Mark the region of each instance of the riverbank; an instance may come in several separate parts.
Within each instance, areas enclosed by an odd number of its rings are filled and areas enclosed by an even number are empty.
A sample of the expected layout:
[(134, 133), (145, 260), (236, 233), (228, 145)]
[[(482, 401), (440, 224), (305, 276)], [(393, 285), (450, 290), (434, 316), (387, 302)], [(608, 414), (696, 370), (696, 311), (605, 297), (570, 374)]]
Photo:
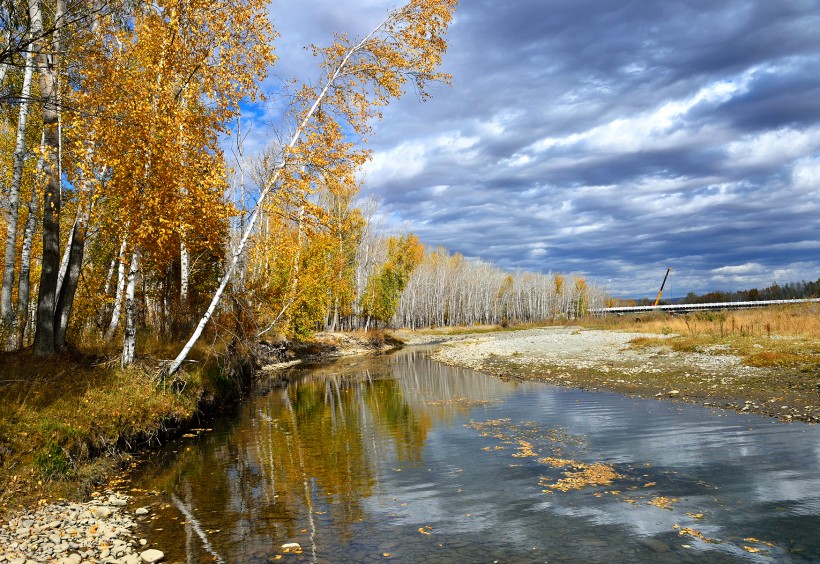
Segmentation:
[(117, 473), (133, 464), (131, 456), (202, 425), (223, 410), (235, 405), (248, 391), (259, 371), (270, 371), (300, 363), (319, 363), (336, 357), (383, 353), (401, 345), (379, 331), (365, 334), (319, 333), (310, 342), (262, 343), (231, 357), (197, 349), (184, 372), (168, 382), (159, 383), (157, 357), (167, 356), (158, 351), (125, 370), (119, 367), (118, 356), (73, 351), (43, 361), (27, 352), (0, 354), (0, 563), (52, 560), (67, 561), (153, 562), (162, 553), (140, 543), (136, 529), (148, 510), (138, 507), (135, 514), (126, 507), (128, 496), (106, 490), (117, 485)]
[(161, 383), (157, 378), (161, 363), (155, 359), (172, 357), (173, 342), (144, 356), (128, 369), (119, 368), (119, 356), (91, 350), (67, 352), (48, 359), (35, 358), (30, 351), (0, 354), (0, 516), (32, 507), (42, 499), (84, 499), (116, 472), (130, 463), (132, 453), (158, 446), (168, 439), (200, 426), (220, 411), (233, 405), (246, 394), (259, 369), (273, 370), (298, 363), (314, 363), (340, 356), (385, 352), (399, 345), (379, 332), (365, 334), (321, 333), (310, 342), (281, 344), (259, 343), (253, 350), (239, 351), (232, 356), (202, 349), (195, 350), (184, 371), (168, 382)]
[[(442, 332), (397, 332), (396, 336), (409, 344), (444, 343), (433, 355), (434, 359), (447, 364), (467, 367), (507, 379), (542, 381), (557, 385), (592, 390), (606, 390), (641, 397), (686, 402), (767, 415), (786, 421), (820, 422), (820, 373), (781, 366), (750, 366), (726, 344), (718, 344), (681, 349), (675, 347), (675, 335), (652, 333), (591, 329), (566, 325), (524, 330), (450, 334)], [(770, 339), (775, 347), (781, 339), (773, 334)], [(758, 352), (764, 356), (767, 351), (764, 342)]]

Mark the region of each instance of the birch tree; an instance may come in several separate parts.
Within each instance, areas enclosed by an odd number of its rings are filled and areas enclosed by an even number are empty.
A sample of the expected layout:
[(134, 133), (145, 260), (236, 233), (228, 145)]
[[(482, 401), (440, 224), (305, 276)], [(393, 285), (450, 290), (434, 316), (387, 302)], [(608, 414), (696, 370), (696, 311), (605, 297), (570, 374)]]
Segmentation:
[(20, 103), (17, 127), (15, 148), (13, 156), (13, 169), (7, 213), (7, 235), (6, 233), (2, 292), (0, 299), (0, 315), (5, 326), (9, 329), (13, 329), (15, 319), (14, 310), (12, 306), (12, 291), (15, 273), (18, 213), (24, 163), (27, 151), (26, 144), (26, 131), (30, 107), (31, 87), (34, 65), (34, 55), (32, 51), (28, 51), (25, 56), (24, 67), (24, 75), (20, 98)]
[(331, 116), (340, 120), (357, 135), (370, 134), (371, 120), (380, 117), (380, 108), (401, 95), (407, 83), (412, 82), (421, 97), (426, 98), (428, 94), (425, 88), (430, 82), (449, 78), (436, 70), (447, 47), (443, 36), (452, 18), (456, 0), (412, 0), (405, 5), (393, 11), (369, 33), (359, 40), (352, 40), (340, 35), (334, 44), (325, 49), (314, 48), (314, 53), (322, 57), (323, 77), (316, 88), (303, 87), (299, 99), (301, 108), (296, 115), (296, 126), (284, 151), (284, 159), (264, 185), (259, 198), (248, 219), (245, 229), (209, 306), (186, 344), (168, 368), (167, 374), (174, 374), (186, 358), (214, 313), (256, 226), (261, 206), (270, 193), (280, 189), (287, 169), (293, 171), (306, 166), (312, 155), (301, 151), (299, 147), (312, 147), (312, 136), (322, 135), (315, 127), (316, 120)]

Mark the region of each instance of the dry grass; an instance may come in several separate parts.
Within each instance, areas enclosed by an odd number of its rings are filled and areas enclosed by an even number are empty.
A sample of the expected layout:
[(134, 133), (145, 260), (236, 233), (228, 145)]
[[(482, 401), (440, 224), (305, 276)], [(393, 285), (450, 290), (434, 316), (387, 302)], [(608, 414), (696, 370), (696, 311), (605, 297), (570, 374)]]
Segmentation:
[(675, 336), (663, 339), (641, 338), (633, 340), (633, 347), (669, 346), (674, 350), (686, 352), (705, 352), (733, 354), (741, 357), (744, 363), (751, 366), (795, 369), (801, 372), (820, 374), (820, 304), (811, 303), (746, 310), (714, 312), (695, 312), (684, 315), (674, 315), (655, 313), (633, 316), (609, 317), (602, 319), (585, 321), (584, 325), (591, 327), (644, 332)]
[(154, 377), (157, 372), (157, 362), (145, 360), (126, 370), (120, 368), (117, 354), (99, 355), (100, 349), (94, 348), (95, 354), (72, 352), (48, 359), (35, 358), (29, 350), (18, 353), (0, 353), (0, 512), (11, 504), (25, 503), (40, 497), (71, 495), (89, 486), (88, 482), (100, 478), (106, 466), (116, 463), (121, 453), (158, 441), (159, 437), (170, 428), (190, 419), (196, 411), (200, 400), (205, 394), (218, 395), (220, 389), (231, 385), (222, 374), (215, 359), (196, 363), (176, 385), (159, 385)]

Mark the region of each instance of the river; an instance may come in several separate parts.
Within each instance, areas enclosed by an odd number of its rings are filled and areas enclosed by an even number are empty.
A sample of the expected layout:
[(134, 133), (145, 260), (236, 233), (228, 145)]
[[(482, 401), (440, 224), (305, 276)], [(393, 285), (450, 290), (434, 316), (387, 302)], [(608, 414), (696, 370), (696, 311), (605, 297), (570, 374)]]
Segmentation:
[[(407, 349), (386, 357), (352, 359), (294, 371), (294, 383), (284, 389), (264, 385), (233, 413), (152, 453), (131, 478), (130, 491), (152, 510), (143, 533), (173, 561), (204, 562), (316, 561), (321, 562), (690, 562), (820, 562), (820, 427), (689, 405), (529, 383), (516, 383), (432, 362), (423, 349)], [(285, 543), (299, 543), (300, 549), (283, 550)]]

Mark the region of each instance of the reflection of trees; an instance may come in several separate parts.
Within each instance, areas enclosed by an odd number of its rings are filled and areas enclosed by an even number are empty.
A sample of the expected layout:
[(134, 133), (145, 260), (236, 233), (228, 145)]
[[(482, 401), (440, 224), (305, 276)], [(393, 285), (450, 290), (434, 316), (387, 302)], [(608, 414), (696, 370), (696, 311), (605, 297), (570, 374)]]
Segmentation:
[[(451, 422), (456, 416), (465, 416), (478, 405), (501, 400), (515, 389), (512, 385), (495, 378), (487, 377), (477, 374), (472, 370), (452, 367), (433, 361), (424, 352), (411, 350), (390, 358), (391, 371), (400, 387), (400, 395), (414, 413), (423, 413), (425, 417), (435, 421)], [(518, 386), (529, 386), (525, 383)]]
[[(263, 558), (282, 543), (296, 540), (315, 557), (317, 532), (331, 521), (334, 535), (341, 543), (354, 538), (354, 525), (366, 516), (362, 499), (373, 494), (383, 465), (394, 461), (422, 463), (424, 442), (435, 421), (448, 421), (470, 409), (464, 402), (448, 403), (454, 399), (483, 400), (500, 398), (503, 384), (493, 379), (463, 374), (410, 351), (388, 358), (342, 362), (315, 369), (286, 389), (274, 390), (251, 401), (228, 433), (200, 439), (199, 448), (177, 454), (172, 465), (159, 476), (154, 476), (150, 487), (175, 493), (190, 513), (201, 522), (202, 531), (221, 529), (221, 533), (209, 538), (214, 550), (222, 555), (245, 554), (250, 546)], [(184, 530), (187, 546), (195, 546), (198, 556), (209, 558), (200, 535), (193, 535), (189, 523)]]

